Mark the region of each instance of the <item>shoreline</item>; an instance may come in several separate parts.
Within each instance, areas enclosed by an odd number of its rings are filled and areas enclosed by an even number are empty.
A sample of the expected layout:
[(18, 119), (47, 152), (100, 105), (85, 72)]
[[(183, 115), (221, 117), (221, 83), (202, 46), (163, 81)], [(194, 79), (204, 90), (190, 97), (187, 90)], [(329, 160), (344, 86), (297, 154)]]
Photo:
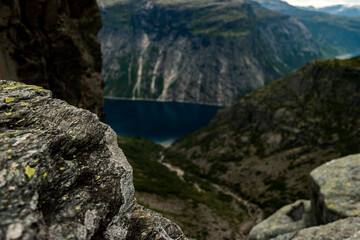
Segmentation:
[(205, 103), (199, 102), (201, 103), (188, 101), (182, 100), (161, 100), (149, 98), (130, 98), (120, 97), (108, 96), (104, 96), (104, 99), (118, 100), (137, 101), (146, 101), (151, 102), (149, 101), (156, 102), (170, 103), (172, 102), (177, 103), (181, 103), (194, 104), (212, 106), (224, 108), (232, 105), (222, 105), (210, 103)]

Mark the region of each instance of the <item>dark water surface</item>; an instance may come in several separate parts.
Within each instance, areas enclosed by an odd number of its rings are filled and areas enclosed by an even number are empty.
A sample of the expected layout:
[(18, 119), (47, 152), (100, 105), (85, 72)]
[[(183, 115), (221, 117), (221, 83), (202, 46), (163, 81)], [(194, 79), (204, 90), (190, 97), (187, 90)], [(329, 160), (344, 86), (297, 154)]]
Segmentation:
[(188, 134), (206, 125), (215, 115), (218, 110), (223, 107), (189, 103), (169, 102), (143, 101), (139, 101), (112, 99), (105, 99), (105, 105), (104, 109), (106, 116), (105, 123), (111, 126), (118, 135), (127, 136), (141, 136), (149, 139), (159, 144), (170, 145), (173, 141), (181, 136)]

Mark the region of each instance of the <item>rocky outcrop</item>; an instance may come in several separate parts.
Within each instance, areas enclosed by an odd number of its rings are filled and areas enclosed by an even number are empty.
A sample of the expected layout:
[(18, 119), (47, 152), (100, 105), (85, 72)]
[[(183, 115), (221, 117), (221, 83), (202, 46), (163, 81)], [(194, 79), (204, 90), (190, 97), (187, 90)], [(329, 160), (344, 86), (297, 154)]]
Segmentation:
[(100, 13), (95, 0), (84, 1), (80, 0), (32, 0), (12, 1), (7, 0), (0, 3), (0, 79), (11, 79), (29, 84), (35, 84), (51, 90), (55, 97), (66, 100), (70, 104), (90, 110), (100, 116), (103, 108), (103, 81), (100, 75), (101, 69), (101, 57), (100, 46), (97, 40), (97, 34), (101, 27)]
[(294, 203), (286, 206), (285, 206), (253, 228), (252, 229), (249, 235), (249, 240), (265, 240), (283, 234), (296, 231), (313, 225), (313, 216), (310, 201), (306, 200), (299, 200)]
[(127, 161), (122, 151), (117, 145), (117, 136), (110, 127), (100, 122), (97, 116), (85, 110), (74, 107), (63, 101), (51, 98), (51, 92), (40, 87), (16, 82), (0, 80), (0, 206), (0, 239), (130, 239), (186, 239), (178, 226), (165, 219), (160, 215), (139, 206), (134, 198), (134, 190), (131, 166)]
[(310, 196), (317, 224), (326, 224), (345, 217), (351, 217), (360, 216), (360, 154), (356, 155), (352, 155), (339, 159), (337, 159), (327, 163), (311, 172), (310, 177), (310, 190), (311, 188)]
[[(357, 154), (338, 159), (333, 160), (313, 170), (310, 175), (310, 188), (311, 208), (309, 201), (303, 202), (302, 212), (299, 203), (304, 201), (300, 200), (292, 206), (285, 206), (273, 215), (253, 228), (250, 233), (249, 240), (268, 239), (284, 240), (297, 239), (297, 240), (304, 239), (358, 239), (360, 236), (360, 192), (359, 188), (360, 180), (359, 176), (360, 168), (360, 154)], [(321, 226), (306, 228), (313, 225), (321, 225)], [(303, 215), (305, 209), (308, 210), (306, 215)], [(306, 220), (304, 222), (304, 216), (306, 216)], [(296, 219), (299, 223), (294, 223)], [(285, 215), (289, 216), (288, 219)], [(343, 218), (347, 219), (339, 220)]]
[(304, 229), (297, 232), (290, 233), (278, 236), (276, 238), (272, 238), (272, 240), (317, 240), (321, 239), (334, 240), (341, 240), (339, 239), (348, 240), (356, 240), (360, 238), (360, 218), (358, 217), (356, 218), (348, 218), (344, 219), (322, 226), (313, 227)]
[(321, 56), (318, 48), (305, 26), (293, 18), (264, 9), (256, 3), (249, 1), (169, 1), (165, 0), (157, 1), (98, 1), (103, 5), (117, 3), (102, 9), (102, 17), (104, 26), (98, 36), (102, 46), (103, 60), (102, 75), (106, 83), (105, 96), (132, 98), (147, 98), (161, 100), (169, 100), (226, 105), (232, 104), (240, 97), (253, 90), (262, 87), (267, 83), (290, 72), (310, 60)]

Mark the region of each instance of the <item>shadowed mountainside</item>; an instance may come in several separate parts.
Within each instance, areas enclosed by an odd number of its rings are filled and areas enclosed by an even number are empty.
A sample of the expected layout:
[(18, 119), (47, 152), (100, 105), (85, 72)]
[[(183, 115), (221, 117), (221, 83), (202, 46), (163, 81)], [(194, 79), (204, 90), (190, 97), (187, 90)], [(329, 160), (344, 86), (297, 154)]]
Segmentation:
[(29, 0), (20, 1), (6, 0), (0, 2), (0, 79), (9, 79), (26, 83), (39, 85), (52, 91), (55, 97), (63, 99), (73, 105), (87, 109), (101, 116), (103, 107), (103, 81), (100, 75), (101, 67), (101, 57), (100, 46), (97, 40), (97, 35), (102, 25), (99, 10), (95, 0), (84, 1), (78, 0), (63, 0), (57, 1)]
[(166, 151), (165, 158), (185, 171), (189, 175), (201, 176), (219, 184), (227, 186), (247, 200), (257, 204), (264, 210), (267, 216), (278, 208), (297, 199), (306, 197), (307, 187), (307, 176), (312, 169), (332, 159), (352, 153), (360, 152), (360, 57), (347, 60), (313, 61), (291, 74), (247, 95), (232, 106), (220, 111), (209, 125), (198, 131), (175, 142), (171, 148)]
[(262, 6), (277, 12), (289, 15), (295, 17), (307, 27), (320, 49), (322, 54), (327, 58), (347, 54), (360, 54), (360, 18), (348, 18), (350, 17), (332, 15), (327, 13), (307, 10), (292, 6), (287, 3), (280, 0), (253, 0), (259, 2)]

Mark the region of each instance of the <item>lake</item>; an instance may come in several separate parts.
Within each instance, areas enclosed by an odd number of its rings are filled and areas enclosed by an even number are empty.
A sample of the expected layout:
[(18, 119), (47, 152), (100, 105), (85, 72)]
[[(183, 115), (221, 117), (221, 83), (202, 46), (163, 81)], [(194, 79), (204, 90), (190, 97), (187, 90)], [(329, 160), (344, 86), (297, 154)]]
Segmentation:
[(106, 113), (105, 123), (111, 126), (118, 135), (127, 136), (141, 136), (163, 145), (169, 146), (175, 139), (193, 132), (208, 124), (209, 122), (222, 107), (216, 106), (189, 103), (171, 102), (144, 101), (140, 100), (122, 100), (105, 98), (104, 112)]

